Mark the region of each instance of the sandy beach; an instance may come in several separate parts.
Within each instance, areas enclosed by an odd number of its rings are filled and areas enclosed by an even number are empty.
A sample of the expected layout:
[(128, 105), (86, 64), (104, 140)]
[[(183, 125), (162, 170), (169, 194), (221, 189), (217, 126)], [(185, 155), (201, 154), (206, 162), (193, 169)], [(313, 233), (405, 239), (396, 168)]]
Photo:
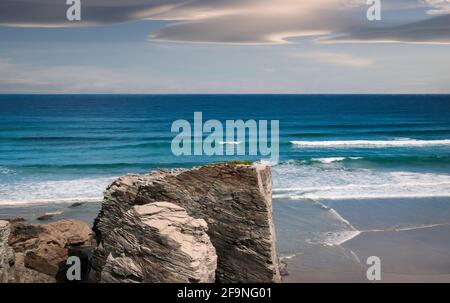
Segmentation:
[[(330, 216), (330, 209), (317, 209), (316, 218), (312, 218), (314, 203), (304, 201), (274, 201), (279, 251), (288, 263), (289, 275), (285, 278), (284, 282), (368, 282), (366, 275), (366, 261), (369, 256), (378, 256), (381, 260), (382, 278), (381, 282), (449, 282), (450, 264), (450, 227), (448, 223), (450, 204), (447, 198), (427, 199), (367, 200), (329, 201), (325, 204), (334, 209), (339, 216)], [(319, 235), (313, 230), (305, 229), (305, 224), (312, 226), (311, 221), (317, 221), (320, 216), (322, 220), (316, 224), (321, 225), (323, 230)], [(344, 220), (348, 229), (340, 232), (327, 231), (326, 226), (337, 225)], [(302, 220), (296, 220), (298, 216), (308, 208), (311, 212)], [(310, 240), (322, 236), (322, 243)], [(343, 237), (347, 234), (348, 238)]]

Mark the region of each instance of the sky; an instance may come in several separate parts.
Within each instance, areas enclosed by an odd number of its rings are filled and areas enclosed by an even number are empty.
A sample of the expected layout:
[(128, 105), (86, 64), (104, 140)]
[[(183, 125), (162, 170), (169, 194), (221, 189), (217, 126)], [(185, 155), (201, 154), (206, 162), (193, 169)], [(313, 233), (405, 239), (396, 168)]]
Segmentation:
[(366, 11), (372, 6), (365, 0), (98, 0), (81, 0), (81, 21), (67, 21), (67, 0), (0, 0), (0, 93), (450, 93), (450, 0), (381, 0), (381, 20), (369, 21)]

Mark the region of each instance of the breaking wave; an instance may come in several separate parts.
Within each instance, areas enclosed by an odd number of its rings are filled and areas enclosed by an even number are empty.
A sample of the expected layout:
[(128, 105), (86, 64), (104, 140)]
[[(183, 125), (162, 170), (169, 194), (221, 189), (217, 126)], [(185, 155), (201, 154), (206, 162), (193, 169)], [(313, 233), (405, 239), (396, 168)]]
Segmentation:
[(114, 178), (108, 177), (87, 178), (67, 180), (47, 180), (43, 181), (33, 180), (19, 180), (12, 183), (0, 183), (0, 206), (6, 206), (37, 204), (64, 203), (87, 202), (97, 202), (102, 200), (103, 192), (107, 186), (111, 183)]
[(406, 139), (388, 140), (349, 140), (327, 141), (291, 141), (289, 142), (297, 147), (302, 147), (309, 148), (307, 147), (344, 148), (375, 148), (398, 147), (415, 147), (438, 146), (450, 146), (450, 139), (438, 140), (420, 140), (412, 139), (404, 138)]
[[(445, 173), (414, 172), (397, 170), (393, 171), (361, 168), (346, 168), (342, 166), (328, 166), (302, 165), (295, 162), (288, 162), (273, 167), (273, 198), (298, 200), (299, 199), (311, 199), (315, 200), (326, 199), (354, 199), (428, 197), (450, 197), (450, 175)], [(337, 160), (327, 160), (323, 162), (330, 163)]]
[(312, 158), (311, 161), (314, 162), (319, 162), (324, 164), (328, 164), (338, 162), (344, 161), (349, 159), (350, 160), (355, 160), (364, 159), (361, 157), (328, 157), (324, 158)]
[(219, 144), (222, 145), (239, 145), (243, 142), (237, 141), (220, 141)]

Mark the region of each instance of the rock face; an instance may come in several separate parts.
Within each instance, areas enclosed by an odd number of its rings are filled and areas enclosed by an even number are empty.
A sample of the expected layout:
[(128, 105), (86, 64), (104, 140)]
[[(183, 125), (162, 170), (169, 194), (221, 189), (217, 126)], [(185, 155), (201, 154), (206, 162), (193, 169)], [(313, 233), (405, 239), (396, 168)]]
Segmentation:
[(10, 233), (10, 224), (6, 221), (0, 220), (0, 283), (13, 282), (15, 278), (14, 271), (14, 253), (13, 249), (9, 246), (8, 241)]
[(15, 281), (13, 282), (20, 283), (55, 283), (57, 282), (56, 278), (39, 272), (33, 269), (26, 267), (24, 261), (24, 255), (20, 253), (16, 253), (15, 260)]
[[(182, 215), (184, 222), (198, 218), (206, 221), (208, 228), (207, 233), (217, 253), (217, 261), (216, 280), (220, 282), (280, 282), (280, 276), (278, 259), (275, 248), (275, 234), (272, 220), (271, 175), (269, 166), (259, 164), (249, 165), (214, 164), (189, 170), (158, 171), (143, 175), (127, 175), (116, 180), (106, 191), (102, 209), (94, 224), (98, 245), (94, 253), (93, 265), (95, 270), (102, 273), (102, 277), (111, 277), (111, 262), (115, 262), (118, 269), (128, 267), (131, 272), (135, 263), (134, 252), (128, 253), (122, 248), (118, 249), (113, 245), (127, 241), (134, 243), (140, 243), (147, 240), (135, 238), (142, 231), (130, 230), (130, 222), (137, 222), (138, 229), (146, 228), (145, 233), (151, 232), (158, 235), (162, 244), (169, 235), (163, 233), (164, 228), (159, 230), (155, 226), (171, 225), (165, 217), (152, 217), (147, 210), (164, 205), (176, 205), (182, 208), (176, 210), (181, 214), (185, 209), (186, 215)], [(176, 225), (172, 227), (184, 234), (182, 230), (186, 225)], [(136, 266), (136, 276), (142, 276), (142, 267)], [(149, 246), (147, 254), (156, 254), (153, 246)], [(159, 201), (165, 201), (172, 204), (153, 204)], [(204, 225), (198, 221), (194, 229)], [(178, 265), (171, 269), (178, 271)], [(166, 206), (164, 211), (160, 216), (168, 211)], [(147, 225), (148, 221), (152, 221), (151, 226)], [(191, 234), (190, 227), (186, 230)], [(201, 242), (206, 238), (201, 236)], [(104, 276), (102, 270), (106, 270)]]
[(107, 282), (214, 282), (217, 256), (206, 232), (207, 226), (204, 220), (191, 218), (182, 207), (166, 202), (156, 202), (138, 206), (134, 206), (124, 213), (120, 225), (104, 238), (103, 247), (110, 252), (101, 273), (101, 282)]
[(34, 225), (21, 222), (13, 223), (9, 243), (16, 253), (17, 269), (17, 282), (51, 282), (55, 280), (60, 272), (61, 267), (64, 266), (69, 255), (68, 252), (71, 247), (89, 246), (93, 247), (92, 231), (88, 225), (80, 221), (72, 220), (62, 220), (50, 224), (42, 225)]

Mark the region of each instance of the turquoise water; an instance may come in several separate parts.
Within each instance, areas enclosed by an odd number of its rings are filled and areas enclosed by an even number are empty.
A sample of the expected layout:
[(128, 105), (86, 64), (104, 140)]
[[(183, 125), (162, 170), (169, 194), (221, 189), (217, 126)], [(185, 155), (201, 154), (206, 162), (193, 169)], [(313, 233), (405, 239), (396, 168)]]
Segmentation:
[(245, 158), (258, 161), (261, 157), (209, 157), (203, 156), (177, 157), (171, 154), (170, 144), (174, 135), (170, 131), (172, 122), (178, 119), (193, 120), (194, 111), (203, 111), (203, 120), (249, 119), (280, 120), (280, 160), (274, 167), (274, 196), (280, 198), (346, 199), (351, 198), (450, 196), (450, 95), (419, 96), (313, 95), (309, 96), (293, 95), (155, 95), (151, 96), (129, 95), (0, 95), (0, 205), (8, 205), (81, 201), (95, 201), (101, 197), (103, 188), (115, 177), (129, 172), (145, 172), (155, 168), (186, 167), (217, 161)]
[[(450, 96), (440, 95), (427, 96), (405, 95), (400, 96), (334, 95), (160, 95), (156, 96), (122, 95), (0, 95), (0, 217), (24, 217), (33, 221), (44, 213), (54, 213), (54, 219), (75, 218), (91, 223), (98, 212), (103, 190), (115, 177), (128, 173), (142, 173), (157, 168), (189, 167), (219, 161), (239, 159), (261, 160), (261, 156), (244, 157), (232, 156), (192, 156), (175, 157), (171, 151), (171, 124), (178, 119), (194, 120), (194, 112), (203, 112), (203, 120), (280, 120), (280, 157), (278, 163), (271, 163), (273, 176), (274, 217), (277, 234), (278, 252), (288, 263), (289, 281), (326, 282), (365, 282), (365, 257), (374, 255), (382, 257), (383, 276), (392, 281), (450, 281), (450, 127)], [(69, 207), (74, 202), (90, 202), (76, 208)]]

